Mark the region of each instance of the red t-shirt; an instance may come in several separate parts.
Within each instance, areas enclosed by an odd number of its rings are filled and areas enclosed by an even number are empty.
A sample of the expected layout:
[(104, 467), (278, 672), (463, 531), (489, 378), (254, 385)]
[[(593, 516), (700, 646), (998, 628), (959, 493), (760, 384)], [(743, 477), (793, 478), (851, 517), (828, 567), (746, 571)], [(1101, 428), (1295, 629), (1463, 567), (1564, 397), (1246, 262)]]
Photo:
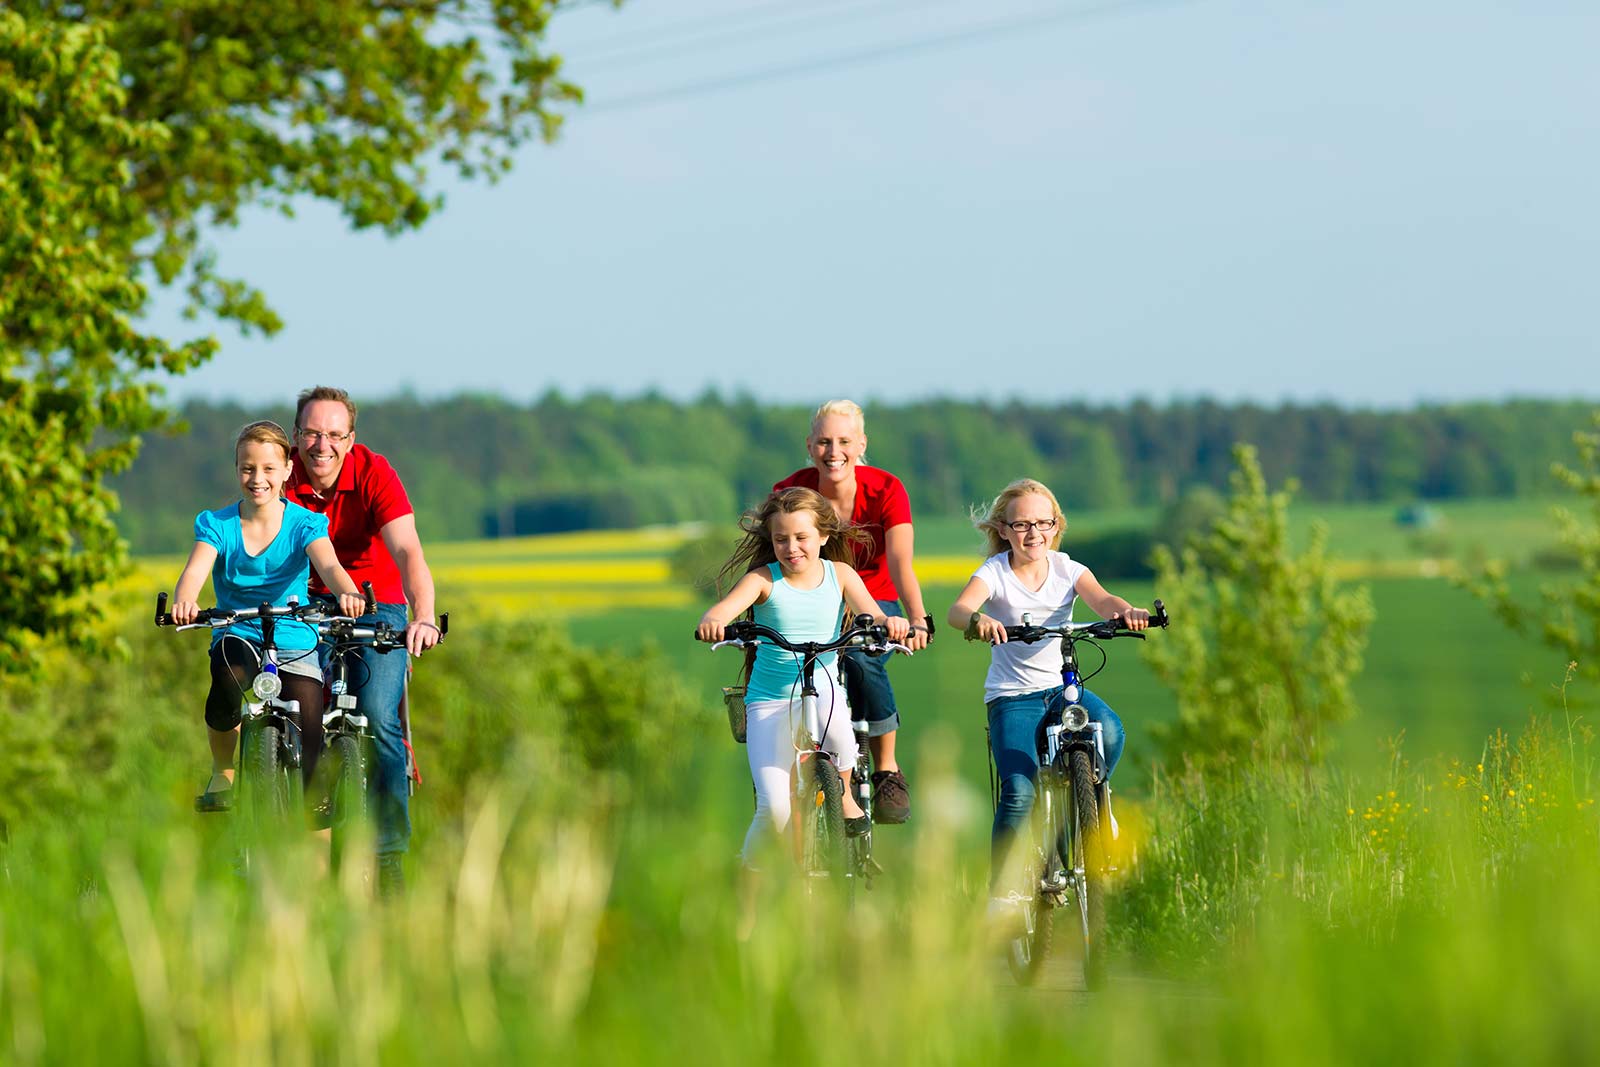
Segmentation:
[[(894, 526), (911, 523), (912, 518), (908, 495), (899, 479), (885, 470), (858, 464), (855, 470), (857, 489), (850, 522), (866, 531), (871, 539), (871, 548), (859, 550), (855, 566), (873, 599), (891, 601), (899, 599), (899, 593), (889, 572), (886, 557), (886, 531)], [(774, 491), (794, 487), (818, 490), (821, 473), (814, 467), (806, 467), (774, 485)]]
[[(405, 603), (399, 569), (383, 542), (379, 530), (392, 520), (414, 512), (400, 479), (386, 459), (358, 443), (347, 453), (336, 486), (320, 498), (308, 481), (302, 478), (303, 465), (296, 449), (291, 476), (285, 489), (289, 499), (315, 512), (328, 516), (329, 535), (339, 561), (358, 587), (370, 580), (378, 602), (394, 604)], [(310, 579), (312, 593), (329, 592), (313, 567)]]

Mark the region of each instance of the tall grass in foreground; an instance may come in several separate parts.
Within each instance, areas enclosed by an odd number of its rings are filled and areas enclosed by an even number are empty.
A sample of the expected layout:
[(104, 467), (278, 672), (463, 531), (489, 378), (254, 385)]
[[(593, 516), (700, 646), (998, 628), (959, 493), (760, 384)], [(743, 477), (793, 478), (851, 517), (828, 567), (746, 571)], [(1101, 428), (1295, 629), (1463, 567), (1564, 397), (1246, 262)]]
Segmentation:
[(355, 873), (324, 875), (311, 841), (293, 841), (241, 878), (224, 821), (188, 813), (200, 754), (197, 696), (165, 691), (204, 659), (162, 634), (140, 638), (140, 672), (99, 663), (57, 675), (49, 688), (13, 688), (0, 721), (0, 773), (10, 827), (0, 851), (0, 1062), (328, 1063), (756, 1061), (806, 1064), (850, 1053), (921, 1064), (1047, 1057), (1059, 1063), (1468, 1061), (1583, 1062), (1600, 1054), (1587, 1012), (1600, 983), (1600, 844), (1586, 731), (1559, 719), (1491, 740), (1471, 763), (1395, 760), (1374, 777), (1320, 776), (1268, 767), (1159, 780), (1142, 812), (1140, 850), (1112, 900), (1121, 969), (1104, 995), (1016, 991), (982, 925), (987, 808), (980, 783), (960, 779), (946, 734), (918, 737), (916, 821), (881, 833), (889, 876), (853, 913), (801, 894), (778, 872), (763, 885), (755, 930), (741, 939), (733, 856), (747, 815), (696, 752), (727, 741), (712, 709), (687, 699), (658, 660), (579, 652), (542, 627), (507, 625), (440, 654), (419, 678), (419, 697), (432, 711), (422, 756), (430, 766), (406, 898), (378, 905)]

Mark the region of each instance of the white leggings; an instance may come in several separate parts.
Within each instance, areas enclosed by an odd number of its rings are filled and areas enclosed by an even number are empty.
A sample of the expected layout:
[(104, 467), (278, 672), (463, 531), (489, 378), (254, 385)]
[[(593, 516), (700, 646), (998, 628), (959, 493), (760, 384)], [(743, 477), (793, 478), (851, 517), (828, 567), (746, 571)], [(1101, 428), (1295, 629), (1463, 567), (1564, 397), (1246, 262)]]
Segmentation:
[[(746, 705), (746, 748), (756, 795), (756, 809), (740, 856), (747, 867), (755, 868), (771, 834), (782, 832), (789, 823), (791, 799), (790, 772), (795, 760), (794, 736), (801, 716), (801, 699), (797, 696), (791, 700), (764, 700)], [(834, 758), (839, 768), (853, 769), (858, 752), (851, 721), (851, 713), (843, 687), (832, 674), (825, 681), (821, 668), (817, 673), (819, 729), (823, 731), (822, 745)]]

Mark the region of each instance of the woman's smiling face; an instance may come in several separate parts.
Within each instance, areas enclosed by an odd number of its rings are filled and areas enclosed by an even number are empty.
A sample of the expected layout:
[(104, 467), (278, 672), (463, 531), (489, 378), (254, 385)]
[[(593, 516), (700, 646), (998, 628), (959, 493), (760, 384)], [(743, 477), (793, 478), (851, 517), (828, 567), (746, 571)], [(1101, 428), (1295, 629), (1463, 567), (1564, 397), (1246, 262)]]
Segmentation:
[(860, 421), (847, 415), (827, 414), (817, 420), (807, 441), (808, 450), (823, 484), (847, 482), (854, 479), (856, 466), (866, 451), (866, 435)]

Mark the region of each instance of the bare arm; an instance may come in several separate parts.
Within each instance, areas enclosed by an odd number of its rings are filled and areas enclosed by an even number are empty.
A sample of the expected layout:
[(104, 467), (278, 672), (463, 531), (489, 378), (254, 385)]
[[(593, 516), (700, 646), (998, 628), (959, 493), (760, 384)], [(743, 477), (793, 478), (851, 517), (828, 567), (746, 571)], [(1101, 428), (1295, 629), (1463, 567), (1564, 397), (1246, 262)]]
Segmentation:
[(196, 541), (178, 579), (172, 597), (173, 602), (171, 613), (175, 622), (181, 625), (193, 622), (199, 611), (197, 598), (217, 557), (217, 549), (209, 543)]
[(976, 576), (970, 579), (947, 614), (947, 621), (953, 629), (963, 631), (969, 639), (981, 639), (993, 644), (1006, 642), (1005, 626), (996, 620), (980, 611), (990, 596), (990, 590), (986, 583)]
[(1088, 569), (1078, 577), (1075, 587), (1077, 593), (1102, 619), (1117, 619), (1130, 630), (1143, 630), (1148, 626), (1149, 614), (1147, 610), (1134, 607), (1127, 601), (1106, 591)]
[(326, 537), (320, 537), (310, 543), (306, 550), (308, 558), (327, 587), (338, 595), (340, 611), (351, 617), (361, 617), (367, 610), (364, 596), (338, 561), (330, 539)]
[(891, 577), (899, 593), (912, 625), (912, 630), (908, 644), (914, 651), (926, 647), (930, 638), (924, 620), (928, 614), (913, 564), (914, 544), (913, 525), (907, 521), (885, 530), (886, 562)]
[[(904, 642), (910, 633), (910, 621), (900, 616), (886, 616), (866, 588), (858, 573), (852, 568), (843, 564), (835, 564), (845, 603), (853, 615), (867, 614), (873, 617), (874, 622), (884, 625), (891, 641)], [(914, 648), (924, 646), (907, 644)]]
[(394, 559), (400, 572), (403, 593), (410, 607), (412, 618), (406, 629), (406, 643), (410, 655), (418, 655), (438, 642), (441, 635), (435, 620), (435, 589), (431, 571), (426, 562), (416, 527), (414, 514), (407, 514), (389, 521), (379, 531), (386, 548)]
[(705, 642), (714, 642), (723, 640), (726, 625), (756, 603), (764, 601), (771, 590), (771, 580), (763, 569), (746, 573), (734, 586), (728, 594), (707, 610), (698, 624), (695, 633), (696, 639)]

